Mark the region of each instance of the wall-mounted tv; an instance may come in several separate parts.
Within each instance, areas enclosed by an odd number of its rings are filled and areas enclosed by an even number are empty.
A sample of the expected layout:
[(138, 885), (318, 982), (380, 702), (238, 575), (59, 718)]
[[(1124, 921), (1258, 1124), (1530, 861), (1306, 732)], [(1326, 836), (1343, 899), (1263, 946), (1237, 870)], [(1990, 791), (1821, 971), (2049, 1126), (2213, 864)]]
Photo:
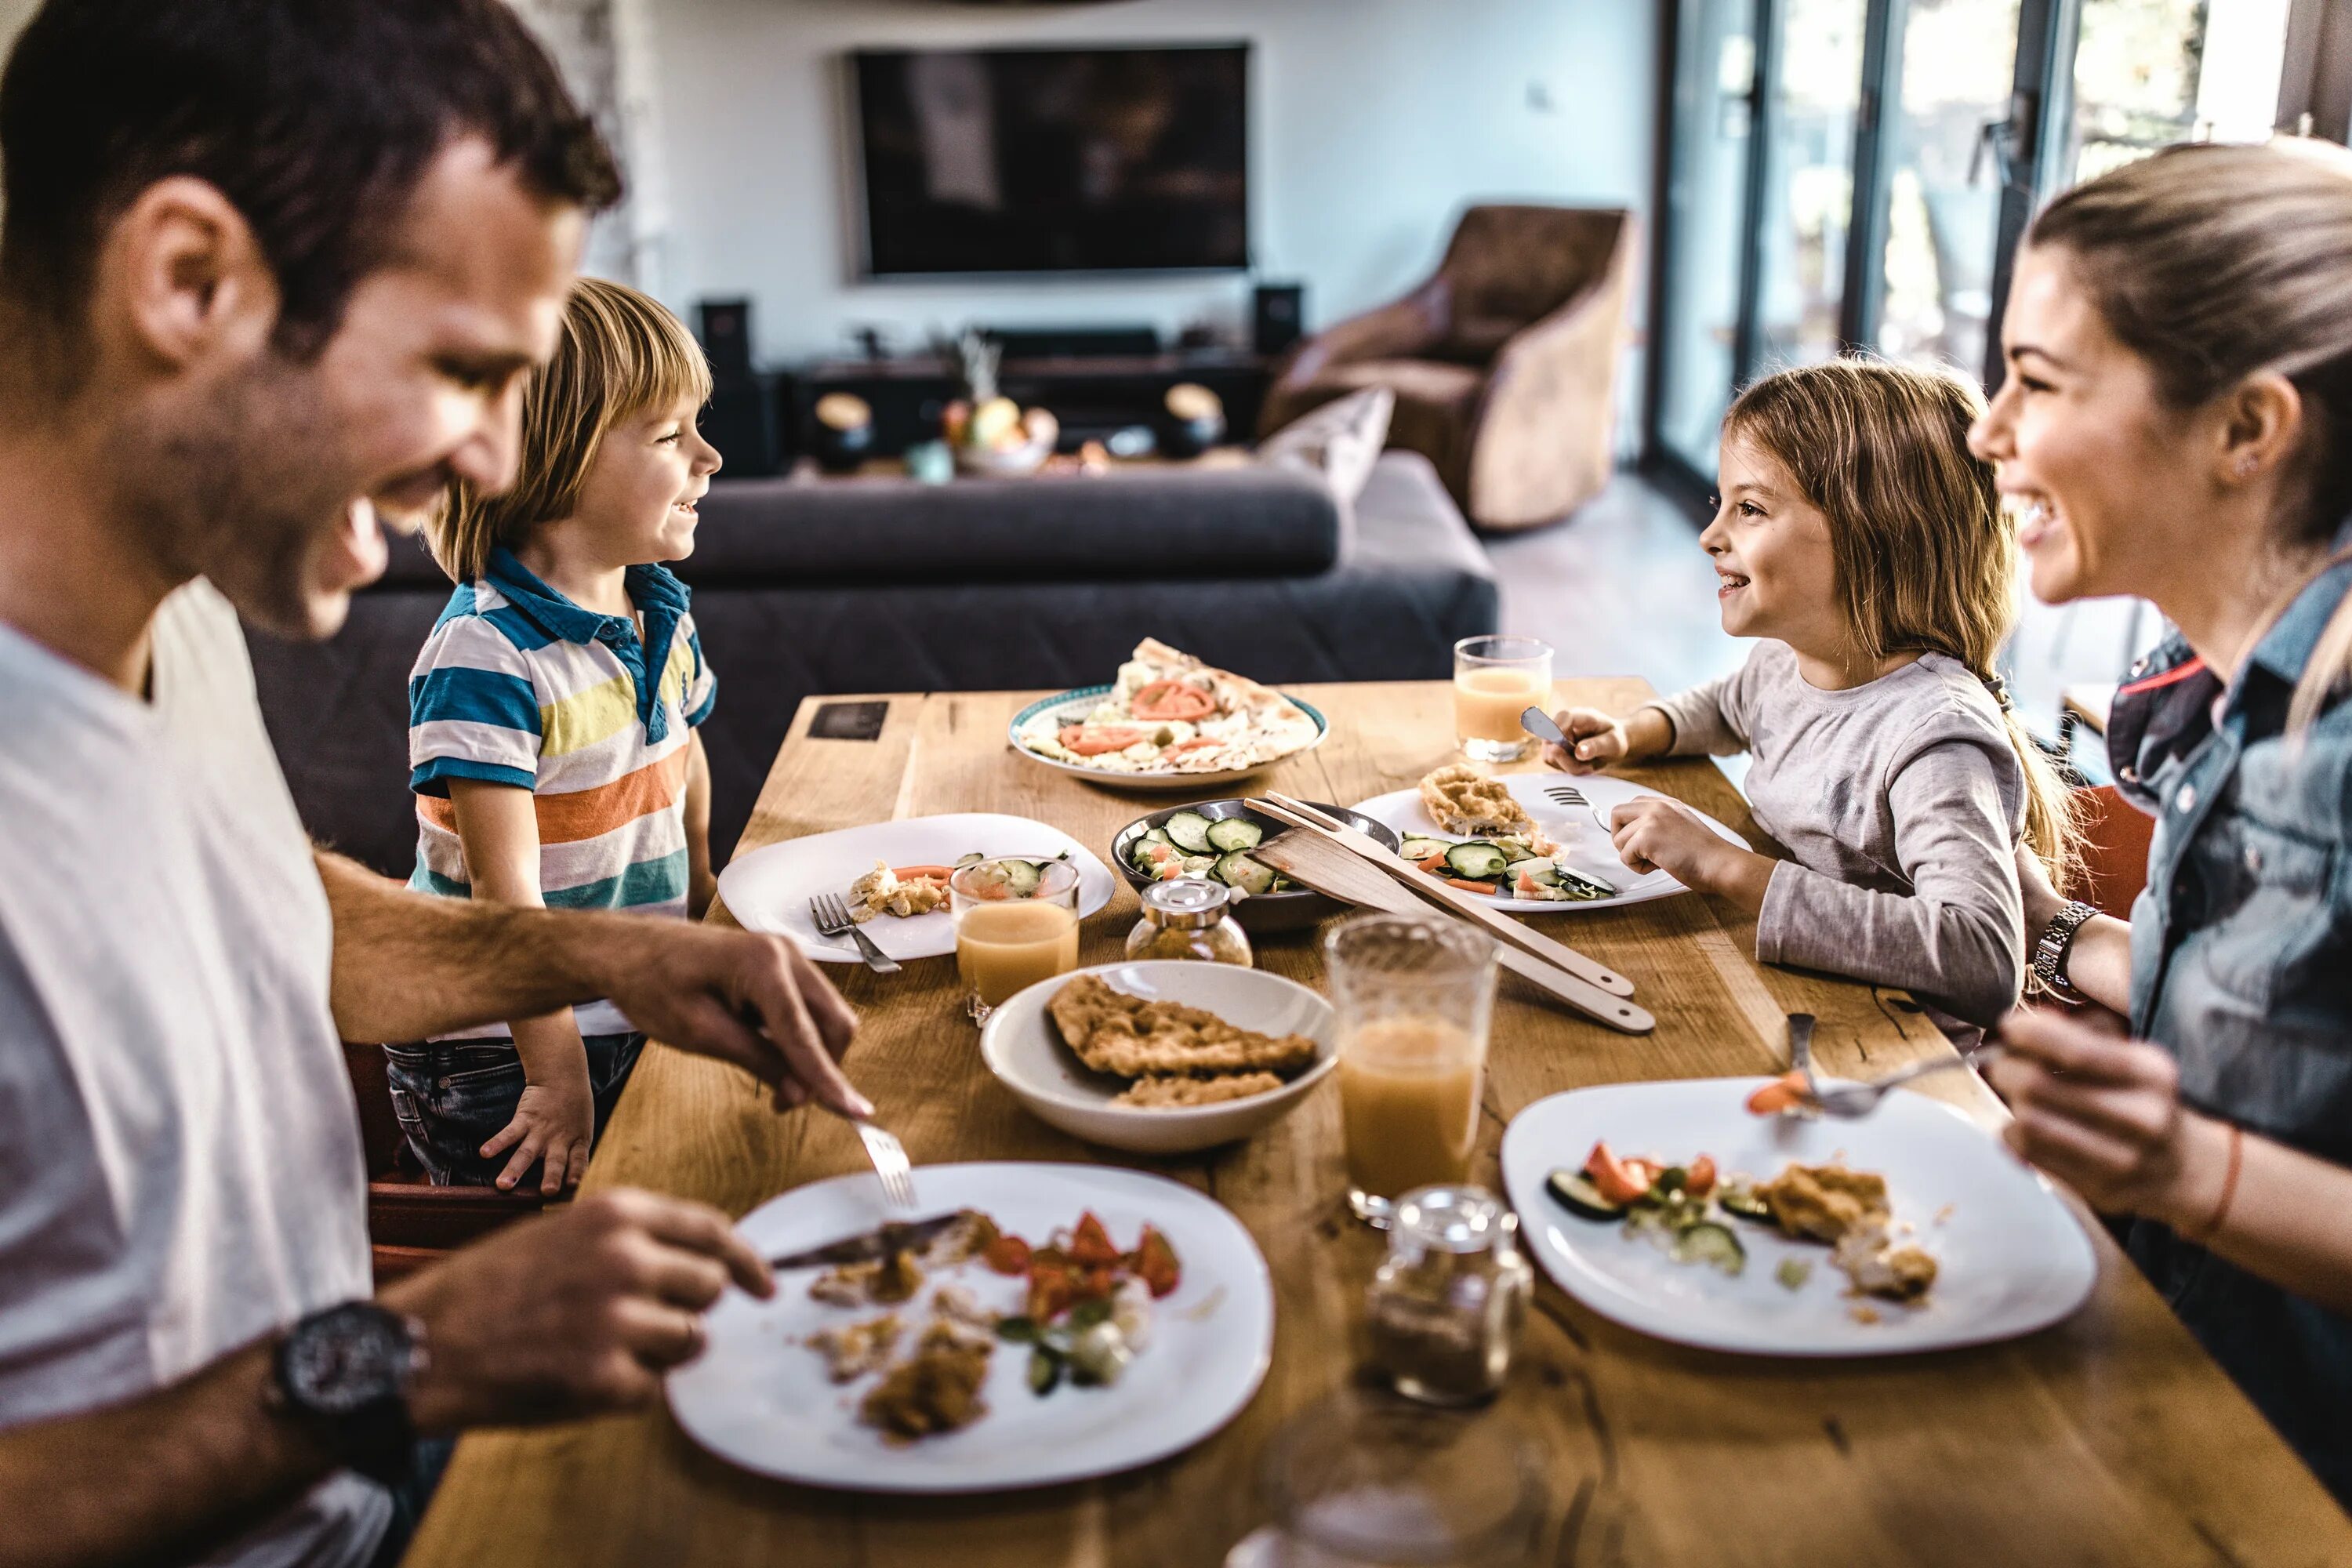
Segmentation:
[(864, 265), (868, 276), (1244, 268), (1248, 264), (1246, 108), (1247, 46), (863, 51), (851, 57), (865, 226)]

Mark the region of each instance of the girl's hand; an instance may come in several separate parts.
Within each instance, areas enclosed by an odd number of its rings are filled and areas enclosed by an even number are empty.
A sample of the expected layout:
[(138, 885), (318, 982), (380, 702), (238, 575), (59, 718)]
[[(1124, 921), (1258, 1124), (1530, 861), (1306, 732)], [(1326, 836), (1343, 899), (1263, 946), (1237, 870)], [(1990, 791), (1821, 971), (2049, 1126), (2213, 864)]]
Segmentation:
[(1987, 1068), (1987, 1076), (2014, 1113), (2003, 1138), (2021, 1157), (2075, 1189), (2100, 1212), (2145, 1215), (2181, 1227), (2200, 1225), (2209, 1217), (2225, 1179), (2227, 1130), (2222, 1124), (2184, 1110), (2179, 1100), (2178, 1068), (2172, 1057), (2153, 1045), (2121, 1038), (2114, 1029), (2044, 1008), (2021, 1008), (2011, 1013), (1995, 1032), (2006, 1052)]
[(1727, 843), (1688, 807), (1664, 796), (1646, 796), (1617, 805), (1612, 813), (1612, 845), (1627, 867), (1637, 873), (1664, 870), (1689, 887), (1705, 891), (1721, 891), (1730, 855), (1746, 853)]
[(553, 1198), (577, 1184), (588, 1164), (594, 1126), (594, 1103), (583, 1056), (579, 1071), (547, 1082), (527, 1083), (511, 1122), (484, 1144), (480, 1152), (487, 1160), (510, 1148), (514, 1152), (495, 1182), (500, 1189), (512, 1189), (534, 1163), (542, 1163), (541, 1193)]
[(1553, 717), (1571, 746), (1546, 743), (1541, 755), (1546, 765), (1578, 775), (1593, 773), (1625, 758), (1630, 748), (1624, 724), (1596, 709), (1577, 708), (1561, 710)]

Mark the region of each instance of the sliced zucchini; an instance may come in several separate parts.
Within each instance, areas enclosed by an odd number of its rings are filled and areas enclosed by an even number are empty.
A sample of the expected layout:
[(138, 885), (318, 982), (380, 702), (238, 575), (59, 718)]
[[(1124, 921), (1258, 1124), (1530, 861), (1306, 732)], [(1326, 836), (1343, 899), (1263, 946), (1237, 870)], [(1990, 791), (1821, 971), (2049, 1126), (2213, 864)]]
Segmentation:
[(1204, 854), (1212, 852), (1213, 847), (1210, 834), (1212, 825), (1207, 818), (1191, 811), (1180, 811), (1170, 817), (1163, 826), (1171, 842), (1190, 854)]
[(1678, 1263), (1706, 1263), (1731, 1275), (1738, 1275), (1744, 1268), (1746, 1259), (1745, 1247), (1729, 1227), (1713, 1221), (1700, 1221), (1678, 1232), (1671, 1254)]
[(1445, 859), (1448, 868), (1458, 878), (1475, 880), (1492, 880), (1502, 878), (1509, 863), (1504, 852), (1490, 843), (1474, 841), (1456, 844), (1446, 849)]
[(1560, 865), (1555, 860), (1552, 864), (1562, 888), (1577, 898), (1591, 900), (1616, 897), (1620, 889), (1605, 880)]
[(1260, 896), (1275, 891), (1278, 877), (1272, 869), (1254, 860), (1243, 850), (1226, 854), (1217, 861), (1212, 875), (1230, 887), (1250, 896)]
[(1207, 829), (1207, 839), (1216, 848), (1229, 852), (1248, 850), (1255, 847), (1263, 837), (1263, 830), (1244, 818), (1228, 818), (1213, 822)]
[(1525, 838), (1507, 837), (1494, 840), (1495, 845), (1503, 850), (1511, 864), (1539, 858)]
[(1018, 899), (1030, 898), (1034, 894), (1042, 879), (1042, 872), (1037, 863), (1014, 859), (1003, 862), (1007, 878), (1008, 891), (1011, 897)]
[(1451, 847), (1449, 841), (1423, 837), (1406, 837), (1398, 850), (1402, 858), (1416, 862), (1444, 855)]
[(1726, 1212), (1738, 1218), (1764, 1224), (1775, 1224), (1771, 1208), (1756, 1192), (1752, 1186), (1743, 1183), (1724, 1183), (1716, 1194), (1719, 1205)]
[(1609, 1202), (1585, 1173), (1562, 1168), (1552, 1171), (1547, 1178), (1546, 1190), (1560, 1204), (1580, 1217), (1597, 1222), (1612, 1222), (1624, 1218), (1625, 1207)]

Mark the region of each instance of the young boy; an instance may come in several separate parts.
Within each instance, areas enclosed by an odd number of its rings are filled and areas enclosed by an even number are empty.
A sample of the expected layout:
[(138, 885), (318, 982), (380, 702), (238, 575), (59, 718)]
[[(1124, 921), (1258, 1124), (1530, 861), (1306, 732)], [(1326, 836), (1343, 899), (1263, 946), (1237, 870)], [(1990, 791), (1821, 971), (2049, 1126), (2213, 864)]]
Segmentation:
[[(525, 391), (520, 476), (507, 493), (483, 498), (460, 486), (427, 531), (434, 555), (458, 584), (412, 671), (410, 751), (420, 830), (414, 889), (521, 904), (697, 917), (710, 901), (708, 769), (698, 735), (716, 697), (682, 584), (659, 563), (691, 552), (698, 501), (721, 460), (694, 426), (711, 386), (706, 361), (680, 323), (652, 299), (616, 284), (584, 279), (570, 298), (557, 352)], [(436, 1184), (515, 1185), (538, 1166), (540, 1190), (554, 1196), (576, 1183), (644, 1041), (612, 1004), (602, 1002), (387, 1050), (394, 1105), (410, 1146)]]

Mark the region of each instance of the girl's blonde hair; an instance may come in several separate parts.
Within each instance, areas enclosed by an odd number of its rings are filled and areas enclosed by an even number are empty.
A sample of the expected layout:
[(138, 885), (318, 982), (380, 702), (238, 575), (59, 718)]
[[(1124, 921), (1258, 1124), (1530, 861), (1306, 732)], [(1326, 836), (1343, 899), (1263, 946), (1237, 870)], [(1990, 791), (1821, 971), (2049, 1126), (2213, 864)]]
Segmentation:
[(1975, 387), (1953, 376), (1858, 356), (1776, 373), (1747, 387), (1726, 416), (1722, 433), (1771, 457), (1828, 521), (1843, 618), (1861, 653), (1874, 660), (1906, 652), (1937, 652), (1958, 661), (1993, 692), (2027, 785), (2026, 840), (2061, 889), (2073, 868), (2075, 830), (2071, 794), (2013, 710), (1993, 662), (2017, 616), (2017, 546), (1999, 504), (1991, 470), (1968, 450), (1967, 433), (1985, 405)]
[[(2151, 368), (2161, 395), (2177, 409), (2195, 408), (2261, 372), (2286, 377), (2305, 403), (2303, 437), (2288, 465), (2285, 514), (2275, 520), (2279, 540), (2294, 545), (2326, 542), (2352, 507), (2352, 154), (2329, 143), (2284, 137), (2269, 145), (2182, 144), (2119, 168), (2061, 195), (2035, 218), (2026, 242), (2063, 251), (2107, 329)], [(2290, 729), (2302, 730), (2352, 678), (2352, 599), (2345, 601), (2316, 647), (2290, 705)]]
[(481, 576), (495, 547), (518, 547), (538, 526), (570, 516), (605, 433), (623, 420), (691, 395), (698, 404), (709, 400), (712, 384), (707, 359), (681, 322), (658, 302), (632, 288), (602, 279), (581, 279), (568, 297), (556, 349), (550, 362), (532, 374), (524, 392), (518, 479), (506, 491), (488, 496), (464, 481), (456, 482), (425, 531), (436, 561), (458, 583)]

